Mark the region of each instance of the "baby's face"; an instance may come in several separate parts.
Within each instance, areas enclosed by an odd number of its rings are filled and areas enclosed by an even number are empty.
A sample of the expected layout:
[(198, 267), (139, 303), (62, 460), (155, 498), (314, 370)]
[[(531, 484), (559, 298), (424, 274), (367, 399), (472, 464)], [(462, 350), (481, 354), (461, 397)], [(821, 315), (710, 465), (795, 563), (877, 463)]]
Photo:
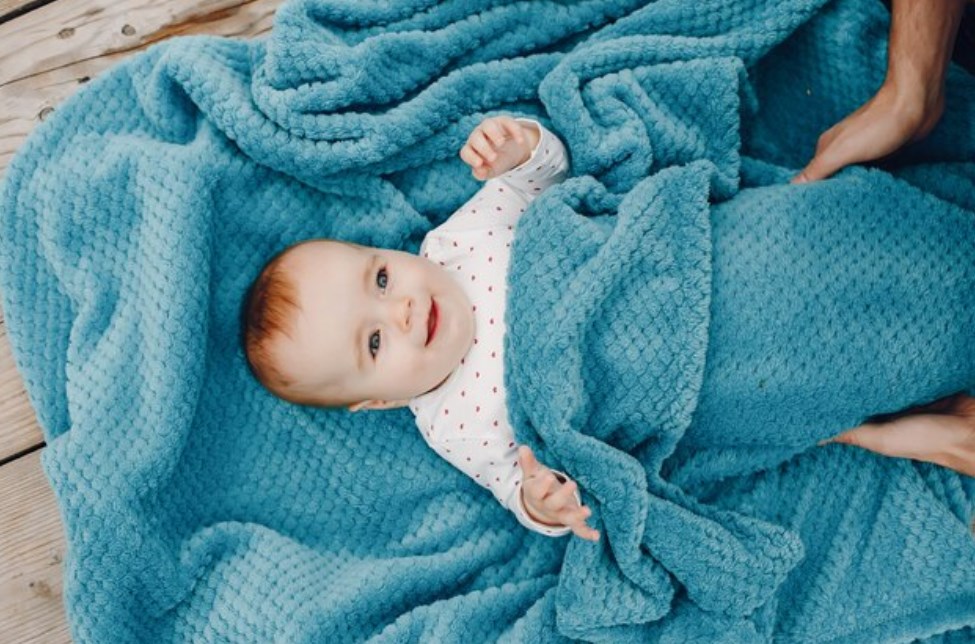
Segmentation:
[(437, 264), (425, 258), (401, 251), (347, 245), (318, 239), (290, 250), (284, 266), (296, 284), (299, 309), (291, 339), (284, 338), (276, 353), (281, 369), (298, 381), (294, 388), (304, 393), (346, 397), (351, 400), (378, 402), (352, 408), (401, 406), (411, 399), (440, 385), (460, 363), (474, 339), (474, 317), (471, 302), (453, 277)]

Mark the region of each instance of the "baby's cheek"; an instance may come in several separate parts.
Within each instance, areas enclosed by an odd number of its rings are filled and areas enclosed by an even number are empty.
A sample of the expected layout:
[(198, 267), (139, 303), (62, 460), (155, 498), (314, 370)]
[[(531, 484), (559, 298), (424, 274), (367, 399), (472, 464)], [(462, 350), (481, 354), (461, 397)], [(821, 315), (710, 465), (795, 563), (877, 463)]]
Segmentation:
[(420, 373), (427, 375), (436, 370), (442, 363), (442, 352), (434, 349), (424, 352), (418, 356), (416, 373)]

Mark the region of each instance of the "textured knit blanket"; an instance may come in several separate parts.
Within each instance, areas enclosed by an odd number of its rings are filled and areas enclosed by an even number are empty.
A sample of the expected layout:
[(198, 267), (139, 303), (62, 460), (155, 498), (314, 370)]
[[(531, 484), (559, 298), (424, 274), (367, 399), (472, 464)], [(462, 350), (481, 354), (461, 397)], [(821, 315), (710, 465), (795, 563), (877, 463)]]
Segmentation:
[[(76, 642), (232, 641), (236, 642), (435, 641), (968, 641), (975, 625), (975, 543), (970, 532), (975, 484), (943, 468), (815, 442), (880, 414), (975, 387), (975, 81), (952, 67), (945, 118), (929, 138), (875, 168), (852, 168), (819, 185), (789, 186), (786, 181), (810, 157), (818, 134), (870, 96), (883, 79), (888, 15), (875, 0), (791, 1), (369, 2), (306, 0), (282, 5), (269, 38), (253, 42), (201, 37), (169, 40), (97, 77), (38, 127), (12, 161), (0, 201), (0, 269), (5, 317), (14, 354), (48, 443), (41, 461), (58, 498), (67, 538), (63, 597)], [(513, 246), (507, 310), (506, 377), (512, 424), (542, 461), (577, 478), (602, 540), (553, 539), (525, 530), (489, 493), (427, 448), (407, 409), (355, 414), (295, 406), (265, 392), (247, 370), (240, 340), (241, 298), (265, 261), (290, 242), (323, 235), (410, 251), (479, 187), (456, 153), (479, 120), (496, 112), (540, 118), (568, 143), (573, 177), (542, 195), (524, 215)]]

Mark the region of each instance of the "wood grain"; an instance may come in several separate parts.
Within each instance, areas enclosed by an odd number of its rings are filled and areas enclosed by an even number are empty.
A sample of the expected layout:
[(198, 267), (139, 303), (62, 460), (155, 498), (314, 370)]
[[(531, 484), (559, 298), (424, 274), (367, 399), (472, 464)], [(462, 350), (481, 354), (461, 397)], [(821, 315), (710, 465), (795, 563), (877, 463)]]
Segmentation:
[(35, 9), (54, 0), (0, 0), (0, 22), (6, 21), (23, 14), (33, 9)]
[(0, 631), (4, 642), (31, 642), (58, 643), (71, 641), (62, 603), (62, 566), (65, 550), (62, 525), (54, 494), (43, 473), (40, 461), (41, 449), (0, 467), (0, 490), (2, 494), (0, 505), (0, 620)]
[(6, 332), (6, 325), (0, 316), (0, 459), (5, 459), (37, 446), (42, 442), (34, 411), (28, 402), (28, 398), (20, 375), (16, 368), (12, 351)]
[(0, 171), (5, 169), (14, 151), (48, 108), (52, 108), (76, 91), (79, 86), (123, 58), (167, 38), (179, 35), (210, 34), (239, 37), (251, 37), (269, 32), (279, 0), (209, 0), (201, 2), (158, 2), (143, 0), (114, 3), (107, 0), (60, 0), (0, 26), (0, 144)]

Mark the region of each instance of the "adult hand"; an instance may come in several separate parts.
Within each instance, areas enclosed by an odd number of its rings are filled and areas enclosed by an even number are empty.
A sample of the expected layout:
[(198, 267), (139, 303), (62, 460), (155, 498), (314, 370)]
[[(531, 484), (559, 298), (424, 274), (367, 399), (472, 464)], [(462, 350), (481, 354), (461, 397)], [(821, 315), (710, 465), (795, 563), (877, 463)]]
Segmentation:
[(854, 112), (822, 134), (819, 138), (813, 159), (791, 182), (802, 183), (826, 178), (847, 165), (875, 160), (894, 152), (907, 143), (921, 139), (935, 127), (944, 110), (944, 92), (938, 92), (929, 98), (915, 88), (900, 91), (892, 83), (885, 83), (874, 97)]
[(594, 541), (599, 541), (599, 532), (589, 527), (584, 521), (591, 515), (591, 510), (579, 504), (574, 495), (577, 486), (575, 482), (567, 478), (564, 483), (560, 483), (554, 472), (537, 461), (529, 447), (523, 445), (518, 448), (518, 457), (523, 472), (522, 491), (522, 501), (529, 515), (533, 520), (552, 526), (569, 526), (578, 537)]
[(834, 442), (857, 446), (887, 456), (913, 459), (938, 464), (971, 476), (975, 476), (975, 398), (963, 393), (959, 393), (923, 406), (913, 408), (889, 421), (865, 423), (820, 444)]
[(801, 183), (825, 178), (849, 164), (875, 160), (894, 152), (906, 143), (923, 138), (935, 127), (944, 110), (945, 95), (944, 80), (953, 45), (967, 0), (892, 0), (887, 72), (883, 85), (869, 101), (820, 136), (814, 157), (791, 183)]

